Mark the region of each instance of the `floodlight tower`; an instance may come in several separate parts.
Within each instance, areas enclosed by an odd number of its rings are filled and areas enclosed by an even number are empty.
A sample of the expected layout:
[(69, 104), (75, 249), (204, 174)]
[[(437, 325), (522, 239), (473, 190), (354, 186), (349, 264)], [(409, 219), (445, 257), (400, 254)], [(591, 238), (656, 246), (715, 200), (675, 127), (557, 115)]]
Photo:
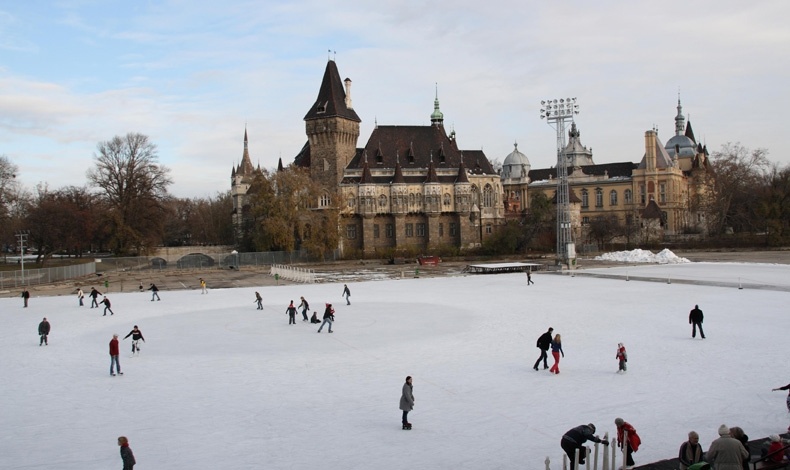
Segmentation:
[(566, 146), (565, 131), (569, 123), (573, 122), (574, 115), (578, 114), (579, 107), (575, 98), (555, 99), (541, 101), (541, 119), (545, 119), (556, 130), (557, 158), (557, 192), (556, 196), (557, 214), (557, 230), (556, 251), (558, 262), (570, 265), (575, 258), (575, 247), (572, 236), (567, 165), (567, 159), (563, 152)]

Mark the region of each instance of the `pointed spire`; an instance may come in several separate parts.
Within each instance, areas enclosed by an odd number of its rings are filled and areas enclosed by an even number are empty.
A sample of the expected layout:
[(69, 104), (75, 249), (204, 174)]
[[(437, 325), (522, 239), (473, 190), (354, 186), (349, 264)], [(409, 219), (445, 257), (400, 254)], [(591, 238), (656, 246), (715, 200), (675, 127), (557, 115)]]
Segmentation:
[(280, 172), (284, 171), (284, 167), (282, 162), (282, 158), (280, 157), (278, 160), (278, 164), (277, 171)]
[(682, 107), (680, 97), (679, 95), (678, 97), (677, 114), (675, 118), (675, 127), (676, 135), (682, 135), (684, 131), (685, 127), (685, 118), (682, 114)]
[(254, 172), (254, 168), (250, 158), (248, 146), (248, 136), (246, 127), (245, 125), (244, 140), (244, 144), (242, 160), (238, 168), (238, 172), (244, 175), (249, 175)]
[(438, 83), (436, 83), (436, 88), (434, 106), (434, 111), (431, 115), (431, 121), (432, 125), (438, 126), (443, 125), (443, 114), (440, 110), (439, 106), (438, 93)]
[(469, 183), (469, 182), (466, 170), (464, 165), (463, 160), (462, 160), (459, 166), (459, 169), (457, 178), (455, 182), (456, 183)]
[(686, 125), (685, 136), (689, 138), (694, 142), (696, 143), (696, 139), (694, 135), (690, 119), (690, 117)]
[(404, 175), (403, 177), (402, 169), (399, 160), (396, 153), (396, 162), (393, 179), (391, 183), (392, 184), (404, 184), (405, 182)]
[(361, 120), (353, 109), (349, 105), (346, 100), (347, 96), (336, 65), (335, 60), (328, 60), (325, 71), (316, 101), (304, 117), (304, 120), (309, 120), (330, 117), (340, 117), (357, 122), (361, 122)]
[(439, 182), (437, 174), (432, 159), (429, 163), (427, 177), (425, 181), (425, 183), (437, 183)]
[(372, 174), (371, 173), (368, 164), (367, 160), (365, 160), (363, 164), (362, 171), (362, 176), (360, 182), (360, 184), (373, 184)]

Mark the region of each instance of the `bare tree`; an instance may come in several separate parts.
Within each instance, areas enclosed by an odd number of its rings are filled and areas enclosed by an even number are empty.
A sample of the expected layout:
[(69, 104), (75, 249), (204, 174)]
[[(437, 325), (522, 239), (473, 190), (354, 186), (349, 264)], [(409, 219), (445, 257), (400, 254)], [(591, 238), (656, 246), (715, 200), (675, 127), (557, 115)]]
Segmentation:
[(156, 146), (144, 134), (130, 133), (122, 137), (117, 136), (108, 141), (99, 143), (94, 158), (96, 167), (87, 171), (87, 178), (90, 183), (101, 190), (101, 195), (107, 202), (111, 212), (107, 216), (107, 222), (112, 228), (114, 251), (119, 254), (125, 254), (134, 250), (139, 253), (149, 246), (161, 243), (163, 235), (163, 225), (164, 203), (168, 196), (167, 188), (172, 182), (169, 176), (170, 169), (159, 164)]

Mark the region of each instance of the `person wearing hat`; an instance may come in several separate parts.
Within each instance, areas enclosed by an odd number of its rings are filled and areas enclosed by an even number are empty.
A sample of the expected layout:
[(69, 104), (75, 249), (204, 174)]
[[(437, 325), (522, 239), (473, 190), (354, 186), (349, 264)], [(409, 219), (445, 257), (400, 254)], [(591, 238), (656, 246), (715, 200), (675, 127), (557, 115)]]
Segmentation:
[(133, 341), (132, 342), (132, 357), (136, 353), (139, 357), (140, 348), (139, 347), (139, 342), (141, 339), (144, 343), (145, 340), (142, 334), (137, 325), (134, 325), (133, 329), (123, 338), (124, 340), (130, 336), (132, 336)]
[(785, 445), (780, 436), (776, 434), (773, 434), (768, 437), (770, 442), (766, 456), (768, 457), (768, 461), (775, 462), (782, 462), (785, 456), (782, 450)]
[(627, 433), (626, 458), (626, 464), (625, 469), (631, 468), (635, 465), (632, 457), (632, 453), (637, 451), (641, 442), (641, 440), (633, 426), (626, 422), (621, 418), (615, 418), (615, 424), (617, 428), (617, 437), (618, 447), (623, 448), (624, 434)]
[(540, 363), (542, 361), (544, 370), (549, 368), (547, 364), (547, 352), (549, 348), (552, 341), (552, 335), (553, 329), (554, 328), (550, 327), (547, 332), (543, 333), (538, 339), (536, 345), (541, 351), (541, 355), (536, 362), (532, 368), (537, 371)]
[(723, 424), (718, 428), (718, 433), (720, 437), (712, 442), (706, 455), (706, 459), (712, 462), (712, 468), (715, 470), (743, 470), (743, 460), (748, 458), (749, 454), (741, 442), (731, 436), (729, 427)]
[(579, 464), (585, 463), (586, 451), (584, 443), (589, 440), (593, 442), (602, 443), (608, 446), (609, 442), (607, 440), (598, 438), (595, 434), (596, 427), (591, 423), (578, 426), (568, 431), (562, 436), (561, 443), (561, 447), (569, 457), (571, 462), (570, 466), (570, 470), (574, 470), (576, 464), (575, 460), (575, 456), (578, 450)]
[(688, 434), (688, 440), (680, 446), (678, 458), (679, 460), (679, 470), (687, 470), (692, 465), (701, 462), (703, 453), (701, 445), (699, 443), (699, 435), (694, 431), (690, 431)]

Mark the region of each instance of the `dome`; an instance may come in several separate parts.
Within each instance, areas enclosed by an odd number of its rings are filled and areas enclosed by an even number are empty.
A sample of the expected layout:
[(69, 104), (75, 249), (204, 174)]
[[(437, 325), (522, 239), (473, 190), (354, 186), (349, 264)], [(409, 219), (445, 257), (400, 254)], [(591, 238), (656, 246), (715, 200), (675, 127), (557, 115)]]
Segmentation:
[(517, 143), (515, 143), (513, 152), (508, 155), (503, 162), (502, 175), (503, 178), (525, 178), (529, 173), (531, 166), (527, 156), (517, 150)]
[(692, 139), (684, 135), (675, 135), (666, 143), (665, 148), (670, 157), (674, 157), (676, 152), (676, 145), (679, 150), (678, 158), (685, 157), (692, 157), (696, 155), (696, 150), (697, 146)]

